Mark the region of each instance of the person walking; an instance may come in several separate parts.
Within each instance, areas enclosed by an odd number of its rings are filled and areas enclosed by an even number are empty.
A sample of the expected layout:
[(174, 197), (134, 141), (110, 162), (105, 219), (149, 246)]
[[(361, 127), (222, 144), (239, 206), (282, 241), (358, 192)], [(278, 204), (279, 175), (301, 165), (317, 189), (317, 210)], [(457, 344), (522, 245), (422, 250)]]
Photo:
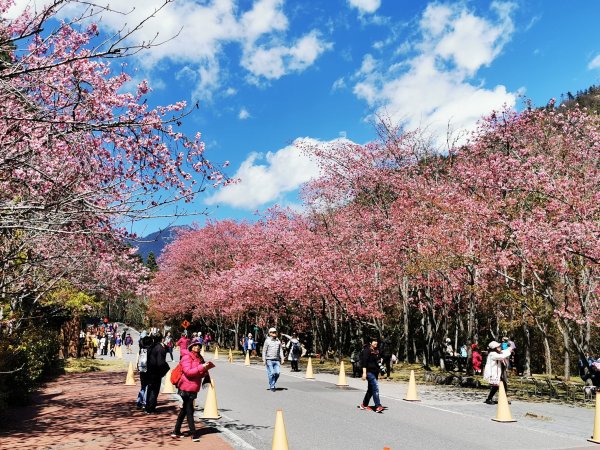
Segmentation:
[(124, 344), (126, 347), (127, 353), (130, 354), (131, 352), (131, 347), (133, 343), (133, 340), (130, 334), (131, 333), (127, 333), (126, 338), (125, 336)]
[(191, 341), (188, 337), (188, 335), (187, 330), (184, 330), (179, 340), (177, 341), (176, 346), (179, 348), (180, 352), (180, 360), (182, 359), (185, 353), (187, 353), (187, 349)]
[(181, 431), (181, 427), (185, 418), (187, 418), (188, 427), (193, 441), (198, 442), (200, 437), (196, 430), (194, 420), (194, 401), (203, 384), (210, 384), (209, 370), (215, 366), (212, 362), (205, 363), (204, 358), (200, 355), (201, 347), (201, 340), (197, 338), (190, 342), (186, 352), (180, 362), (182, 369), (181, 379), (177, 382), (178, 393), (182, 399), (183, 403), (176, 420), (175, 427), (171, 437), (176, 438), (183, 438), (184, 436)]
[(502, 382), (504, 386), (505, 392), (507, 392), (507, 387), (506, 370), (511, 351), (510, 347), (509, 347), (502, 351), (502, 345), (496, 341), (493, 341), (488, 344), (489, 353), (487, 358), (483, 377), (490, 385), (490, 391), (487, 398), (484, 403), (489, 404), (494, 404), (492, 400), (494, 396), (498, 391), (500, 382)]
[(152, 336), (147, 336), (145, 331), (143, 331), (142, 336), (139, 342), (138, 365), (138, 369), (141, 386), (136, 403), (137, 408), (141, 409), (145, 407), (147, 396), (147, 387), (149, 383), (149, 379), (147, 371), (148, 367), (148, 355), (154, 343)]
[[(365, 410), (372, 410), (379, 413), (383, 412), (384, 408), (381, 404), (379, 396), (378, 376), (380, 371), (379, 366), (381, 358), (378, 348), (378, 342), (376, 338), (371, 338), (369, 345), (365, 346), (361, 354), (362, 380), (368, 383), (367, 391), (362, 402), (359, 406), (360, 409)], [(376, 405), (373, 408), (368, 405), (372, 397)]]
[(167, 332), (164, 341), (166, 347), (166, 351), (171, 357), (171, 361), (175, 360), (174, 359), (173, 354), (174, 341), (172, 337), (170, 332)]
[(292, 372), (299, 372), (298, 364), (302, 351), (301, 343), (298, 338), (296, 333), (293, 332), (291, 340), (287, 343), (288, 355), (288, 359), (291, 363), (291, 368)]
[(392, 357), (392, 347), (390, 339), (386, 337), (382, 342), (382, 348), (380, 349), (380, 353), (382, 361), (386, 369), (385, 378), (390, 380), (392, 367), (391, 361)]
[(268, 330), (268, 335), (263, 346), (262, 359), (266, 366), (268, 379), (269, 383), (269, 387), (272, 392), (276, 392), (276, 383), (280, 374), (280, 366), (284, 361), (283, 346), (277, 336), (277, 332), (276, 328), (272, 327)]
[(148, 352), (147, 361), (147, 376), (146, 401), (145, 412), (148, 414), (152, 414), (156, 412), (157, 399), (159, 394), (161, 382), (162, 378), (167, 374), (170, 368), (166, 360), (166, 349), (163, 342), (162, 335), (159, 333), (153, 336), (153, 342), (152, 346)]

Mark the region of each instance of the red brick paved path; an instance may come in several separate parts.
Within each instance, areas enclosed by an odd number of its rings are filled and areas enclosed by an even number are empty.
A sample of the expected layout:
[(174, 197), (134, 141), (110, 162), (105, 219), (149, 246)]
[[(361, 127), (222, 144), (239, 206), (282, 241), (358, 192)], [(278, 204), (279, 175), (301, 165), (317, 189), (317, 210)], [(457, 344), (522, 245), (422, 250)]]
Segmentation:
[[(159, 449), (163, 448), (229, 450), (233, 448), (220, 437), (217, 429), (201, 422), (195, 422), (202, 435), (200, 442), (194, 443), (190, 437), (175, 440), (169, 436), (173, 429), (178, 409), (177, 402), (169, 401), (170, 395), (160, 393), (156, 415), (146, 415), (134, 406), (139, 386), (124, 386), (126, 372), (95, 372), (93, 373), (64, 375), (47, 385), (36, 394), (30, 406), (12, 409), (3, 413), (0, 419), (0, 449)], [(182, 430), (186, 432), (188, 424), (184, 421)]]

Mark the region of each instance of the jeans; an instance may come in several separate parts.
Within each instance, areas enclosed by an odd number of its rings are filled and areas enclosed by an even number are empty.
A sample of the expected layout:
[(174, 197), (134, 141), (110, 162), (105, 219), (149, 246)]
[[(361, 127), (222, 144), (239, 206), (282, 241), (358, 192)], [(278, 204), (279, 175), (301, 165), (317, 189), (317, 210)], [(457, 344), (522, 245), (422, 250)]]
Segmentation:
[(375, 403), (375, 407), (381, 406), (379, 395), (379, 389), (378, 384), (377, 375), (369, 372), (367, 372), (366, 377), (367, 377), (368, 387), (367, 391), (363, 400), (363, 403), (366, 407), (369, 403), (372, 396)]
[(194, 420), (194, 408), (193, 403), (197, 396), (197, 393), (184, 391), (179, 390), (179, 394), (183, 400), (183, 404), (180, 410), (176, 422), (174, 431), (177, 435), (181, 433), (181, 428), (184, 418), (187, 418), (188, 426), (191, 433), (194, 434), (196, 430)]
[(268, 376), (269, 384), (270, 388), (275, 388), (275, 385), (279, 377), (280, 373), (280, 360), (266, 360), (267, 376)]

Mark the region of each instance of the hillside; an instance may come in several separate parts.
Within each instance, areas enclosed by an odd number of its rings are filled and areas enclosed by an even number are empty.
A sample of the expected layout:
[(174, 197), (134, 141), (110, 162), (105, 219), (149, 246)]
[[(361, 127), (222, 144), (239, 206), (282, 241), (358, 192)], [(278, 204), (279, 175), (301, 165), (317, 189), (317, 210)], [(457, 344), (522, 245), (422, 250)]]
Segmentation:
[(131, 245), (138, 248), (138, 254), (146, 261), (149, 253), (153, 252), (157, 259), (160, 256), (165, 246), (174, 240), (178, 231), (188, 229), (190, 228), (187, 226), (171, 226), (135, 240), (131, 242)]

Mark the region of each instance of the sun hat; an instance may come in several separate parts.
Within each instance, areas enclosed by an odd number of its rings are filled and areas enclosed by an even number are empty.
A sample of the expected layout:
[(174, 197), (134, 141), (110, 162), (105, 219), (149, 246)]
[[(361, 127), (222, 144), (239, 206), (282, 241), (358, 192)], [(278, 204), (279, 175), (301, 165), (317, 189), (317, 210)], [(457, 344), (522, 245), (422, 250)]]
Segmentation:
[(276, 328), (274, 327), (270, 327), (272, 328), (269, 328), (268, 332), (270, 333), (273, 332), (277, 332)]
[(496, 341), (492, 341), (488, 344), (488, 348), (491, 349), (495, 349), (501, 346), (501, 344)]
[(192, 351), (191, 350), (191, 347), (195, 345), (202, 345), (202, 342), (197, 338), (196, 338), (192, 340), (188, 346), (188, 350)]

